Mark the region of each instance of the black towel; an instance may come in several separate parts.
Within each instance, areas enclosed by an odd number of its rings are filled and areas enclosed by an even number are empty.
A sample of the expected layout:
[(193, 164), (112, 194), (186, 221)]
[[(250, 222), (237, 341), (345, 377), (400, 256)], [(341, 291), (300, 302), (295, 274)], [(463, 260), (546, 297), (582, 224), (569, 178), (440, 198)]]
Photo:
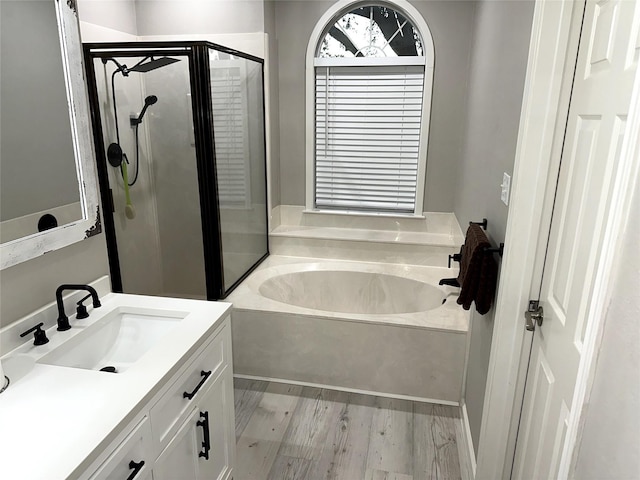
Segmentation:
[(467, 230), (464, 244), (461, 251), (460, 271), (458, 279), (461, 289), (457, 302), (466, 310), (470, 309), (471, 303), (475, 301), (477, 311), (482, 314), (487, 313), (490, 309), (494, 294), (497, 275), (497, 266), (491, 254), (484, 251), (492, 245), (479, 225), (471, 224)]
[(476, 295), (474, 299), (477, 312), (483, 315), (487, 313), (491, 308), (494, 299), (497, 282), (498, 266), (492, 253), (485, 253), (480, 273), (480, 277)]

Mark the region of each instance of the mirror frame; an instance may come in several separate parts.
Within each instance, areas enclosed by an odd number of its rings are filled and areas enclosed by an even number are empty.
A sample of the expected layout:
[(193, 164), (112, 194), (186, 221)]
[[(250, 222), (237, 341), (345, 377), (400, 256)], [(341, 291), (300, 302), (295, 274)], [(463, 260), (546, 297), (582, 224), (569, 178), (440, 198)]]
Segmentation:
[(76, 0), (52, 0), (55, 5), (64, 72), (73, 146), (82, 211), (82, 219), (61, 226), (4, 243), (0, 245), (0, 270), (4, 269), (99, 234), (102, 230), (101, 222), (95, 157), (88, 100), (88, 92), (85, 82), (85, 75), (83, 63), (83, 54)]

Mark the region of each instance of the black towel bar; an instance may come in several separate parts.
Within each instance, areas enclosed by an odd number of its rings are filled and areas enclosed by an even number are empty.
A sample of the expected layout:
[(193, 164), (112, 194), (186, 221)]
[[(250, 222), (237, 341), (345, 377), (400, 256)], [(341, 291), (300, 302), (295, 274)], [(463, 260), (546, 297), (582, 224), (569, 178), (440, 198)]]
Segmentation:
[(461, 253), (456, 253), (458, 254), (449, 255), (448, 258), (448, 268), (451, 268), (451, 262), (453, 261), (460, 262), (461, 260)]
[(493, 248), (487, 248), (483, 251), (486, 253), (498, 253), (501, 258), (503, 255), (504, 247), (504, 243), (500, 243), (499, 247)]
[(475, 222), (471, 221), (470, 220), (469, 225), (476, 224), (474, 225), (479, 225), (484, 229), (482, 230), (487, 230), (488, 222), (486, 218), (483, 218), (482, 222)]

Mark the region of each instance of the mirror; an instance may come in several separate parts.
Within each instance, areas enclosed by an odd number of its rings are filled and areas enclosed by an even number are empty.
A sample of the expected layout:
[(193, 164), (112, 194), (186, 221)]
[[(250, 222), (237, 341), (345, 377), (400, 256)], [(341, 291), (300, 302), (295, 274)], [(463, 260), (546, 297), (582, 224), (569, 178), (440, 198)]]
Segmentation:
[(1, 62), (0, 69), (0, 83), (2, 102), (0, 106), (0, 241), (0, 269), (8, 267), (97, 234), (101, 231), (95, 165), (86, 89), (82, 61), (82, 49), (75, 0), (1, 0), (0, 5)]

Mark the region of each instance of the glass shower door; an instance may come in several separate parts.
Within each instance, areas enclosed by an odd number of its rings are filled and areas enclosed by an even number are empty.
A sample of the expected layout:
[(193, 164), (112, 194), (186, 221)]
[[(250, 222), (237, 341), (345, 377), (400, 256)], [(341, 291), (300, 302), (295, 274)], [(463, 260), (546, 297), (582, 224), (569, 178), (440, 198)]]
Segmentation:
[[(188, 51), (127, 51), (123, 50), (103, 51), (92, 61), (102, 130), (102, 150), (108, 161), (105, 166), (112, 207), (110, 218), (113, 223), (111, 238), (114, 242), (109, 255), (117, 255), (117, 272), (112, 271), (112, 276), (121, 282), (115, 289), (126, 293), (206, 299), (207, 295), (204, 260), (203, 232), (200, 206), (198, 173), (194, 137), (190, 74)], [(122, 159), (113, 160), (113, 151), (122, 151)]]
[(228, 291), (268, 254), (267, 199), (266, 190), (264, 116), (263, 63), (259, 60), (209, 48), (209, 68), (212, 109), (216, 180), (218, 194), (223, 293)]

